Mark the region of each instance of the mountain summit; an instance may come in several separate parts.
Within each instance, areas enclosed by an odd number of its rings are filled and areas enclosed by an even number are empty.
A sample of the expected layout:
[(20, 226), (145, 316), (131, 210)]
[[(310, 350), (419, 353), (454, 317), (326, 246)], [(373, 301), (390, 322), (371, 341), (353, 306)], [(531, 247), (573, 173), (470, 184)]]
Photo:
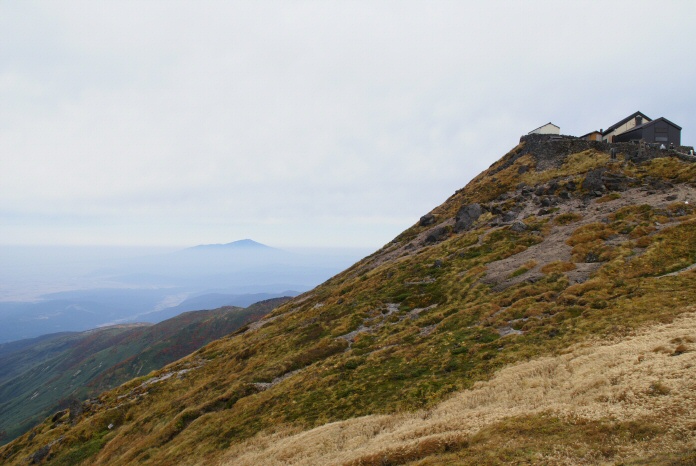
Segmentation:
[(614, 144), (533, 134), (384, 247), (307, 293), (293, 299), (262, 319), (168, 366), (84, 402), (79, 410), (60, 412), (0, 450), (0, 457), (7, 464), (204, 464), (254, 465), (295, 464), (373, 465), (384, 464), (685, 464), (694, 462), (696, 361), (696, 162), (683, 153), (626, 143)]

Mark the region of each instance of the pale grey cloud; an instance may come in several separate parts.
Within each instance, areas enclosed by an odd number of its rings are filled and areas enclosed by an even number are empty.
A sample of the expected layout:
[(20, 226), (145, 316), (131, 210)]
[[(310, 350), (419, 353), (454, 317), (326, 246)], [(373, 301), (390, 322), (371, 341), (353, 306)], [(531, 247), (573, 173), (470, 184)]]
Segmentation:
[(44, 2), (4, 1), (0, 6), (0, 243), (49, 243), (188, 244), (229, 241), (247, 236), (276, 245), (382, 245), (514, 146), (520, 134), (552, 119), (565, 133), (580, 134), (605, 126), (638, 109), (652, 116), (665, 116), (683, 126), (683, 141), (693, 144), (696, 68), (689, 55), (696, 36), (691, 21), (696, 15), (696, 7), (686, 2), (661, 2), (659, 10), (644, 2), (253, 2)]

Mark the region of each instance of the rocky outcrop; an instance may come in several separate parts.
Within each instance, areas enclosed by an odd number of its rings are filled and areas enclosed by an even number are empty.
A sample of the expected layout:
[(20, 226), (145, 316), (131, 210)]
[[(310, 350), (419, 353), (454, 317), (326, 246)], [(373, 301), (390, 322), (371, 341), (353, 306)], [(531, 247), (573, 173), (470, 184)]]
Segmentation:
[(624, 191), (628, 189), (631, 185), (638, 181), (634, 179), (621, 174), (617, 174), (609, 172), (604, 172), (601, 177), (603, 185), (607, 190), (612, 191)]
[(426, 244), (431, 244), (436, 243), (442, 241), (448, 237), (450, 229), (445, 226), (438, 226), (440, 227), (433, 228), (427, 235), (424, 242)]
[(602, 168), (598, 168), (587, 173), (586, 177), (582, 183), (581, 188), (586, 191), (594, 193), (600, 193), (605, 190), (604, 185), (602, 181), (602, 175), (606, 169)]
[(455, 221), (454, 232), (458, 233), (469, 229), (482, 214), (483, 210), (480, 204), (476, 203), (464, 206), (456, 213)]
[(510, 229), (513, 231), (517, 232), (521, 232), (527, 230), (528, 228), (525, 224), (519, 221), (515, 221), (511, 226)]
[(609, 172), (604, 168), (598, 168), (587, 173), (586, 177), (582, 184), (582, 189), (591, 193), (600, 194), (605, 191), (624, 191), (637, 182), (636, 179), (625, 176), (626, 175)]
[(432, 214), (427, 214), (423, 216), (422, 216), (419, 221), (419, 226), (427, 226), (431, 225), (435, 223), (435, 216)]

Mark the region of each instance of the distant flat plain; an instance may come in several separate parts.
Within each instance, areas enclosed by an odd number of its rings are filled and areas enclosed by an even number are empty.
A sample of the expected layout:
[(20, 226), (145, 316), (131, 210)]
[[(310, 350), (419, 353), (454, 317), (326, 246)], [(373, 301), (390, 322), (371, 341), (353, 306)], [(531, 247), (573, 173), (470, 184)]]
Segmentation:
[(65, 331), (80, 331), (110, 324), (142, 321), (155, 323), (189, 310), (211, 309), (227, 305), (244, 307), (261, 300), (282, 296), (293, 296), (312, 288), (368, 254), (368, 249), (315, 249), (289, 250), (273, 248), (250, 240), (242, 240), (225, 244), (203, 245), (187, 248), (70, 246), (0, 246), (0, 343)]

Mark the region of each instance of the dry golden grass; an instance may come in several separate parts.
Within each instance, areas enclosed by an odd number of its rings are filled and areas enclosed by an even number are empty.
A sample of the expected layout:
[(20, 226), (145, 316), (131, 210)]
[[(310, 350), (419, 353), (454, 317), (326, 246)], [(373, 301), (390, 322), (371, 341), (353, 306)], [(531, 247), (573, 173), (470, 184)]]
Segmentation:
[(561, 272), (566, 272), (574, 270), (577, 268), (575, 264), (571, 262), (555, 261), (545, 265), (541, 268), (541, 272), (547, 274)]
[[(634, 458), (646, 451), (668, 453), (671, 461), (692, 446), (696, 422), (683, 413), (696, 412), (691, 394), (696, 386), (689, 369), (696, 355), (694, 327), (658, 327), (627, 342), (605, 342), (599, 348), (571, 346), (594, 338), (631, 335), (644, 325), (669, 322), (695, 303), (696, 226), (692, 211), (678, 203), (668, 204), (662, 193), (649, 195), (636, 186), (622, 193), (621, 199), (588, 206), (580, 216), (583, 174), (599, 165), (639, 180), (649, 176), (690, 182), (674, 186), (674, 194), (693, 196), (694, 164), (668, 160), (643, 165), (608, 163), (607, 155), (591, 151), (562, 158), (562, 166), (537, 172), (532, 154), (518, 158), (519, 146), (432, 212), (440, 225), (415, 225), (377, 252), (280, 309), (260, 324), (211, 344), (164, 371), (195, 370), (140, 389), (145, 377), (107, 393), (75, 424), (46, 422), (9, 446), (0, 448), (0, 462), (22, 465), (29, 456), (50, 444), (51, 465), (214, 464), (224, 455), (231, 464), (461, 464), (594, 463)], [(483, 224), (493, 213), (483, 214), (471, 230), (432, 244), (423, 241), (430, 227), (451, 228), (460, 206), (474, 202), (496, 205), (503, 210), (523, 208), (525, 232)], [(572, 194), (570, 202), (548, 215), (535, 217), (536, 203), (517, 192), (520, 182), (532, 186), (552, 180)], [(510, 286), (492, 288), (513, 273), (520, 274)], [(500, 327), (519, 329), (523, 334), (501, 336)], [(669, 463), (649, 457), (644, 464)]]
[(571, 212), (566, 213), (556, 216), (553, 220), (554, 225), (566, 225), (577, 221), (582, 219), (582, 215)]
[[(601, 437), (602, 432), (587, 434), (587, 429), (593, 426), (628, 425), (635, 436), (612, 438), (611, 457), (616, 462), (650, 456), (656, 452), (673, 455), (696, 448), (696, 354), (693, 341), (696, 336), (696, 307), (692, 306), (687, 313), (668, 324), (653, 325), (623, 340), (586, 342), (559, 356), (541, 358), (501, 369), (490, 381), (477, 383), (473, 389), (461, 392), (430, 410), (406, 414), (369, 416), (331, 423), (303, 432), (290, 429), (261, 434), (231, 449), (222, 465), (293, 465), (399, 464), (420, 459), (438, 459), (449, 464), (457, 464), (457, 450), (465, 452), (482, 431), (491, 436), (491, 431), (507, 425), (505, 420), (537, 416), (557, 416), (569, 426), (582, 426), (588, 438)], [(599, 459), (586, 449), (560, 445), (555, 449), (541, 453), (535, 458), (543, 464), (596, 464)], [(668, 351), (652, 351), (657, 347), (663, 347)]]
[(604, 167), (608, 165), (610, 158), (608, 154), (594, 150), (587, 150), (579, 153), (569, 155), (560, 168), (554, 169), (548, 169), (540, 172), (530, 171), (519, 177), (521, 181), (531, 186), (534, 186), (548, 181), (555, 178), (572, 176), (582, 174), (599, 167)]
[(509, 278), (513, 278), (522, 275), (537, 266), (537, 261), (533, 260), (529, 260), (531, 261), (528, 261), (519, 268), (510, 274)]

